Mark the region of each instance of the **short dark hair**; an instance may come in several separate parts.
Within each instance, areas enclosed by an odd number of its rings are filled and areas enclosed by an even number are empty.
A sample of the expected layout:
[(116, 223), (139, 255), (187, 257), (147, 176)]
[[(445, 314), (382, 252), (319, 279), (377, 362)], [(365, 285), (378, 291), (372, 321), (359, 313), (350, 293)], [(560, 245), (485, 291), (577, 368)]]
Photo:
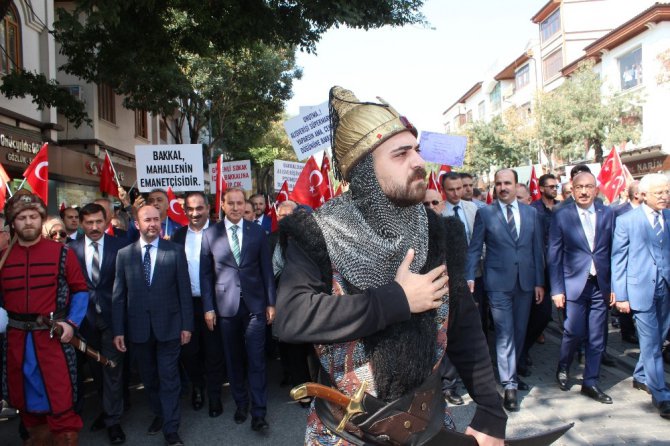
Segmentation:
[(79, 209), (75, 207), (67, 207), (59, 211), (59, 215), (62, 221), (65, 217), (65, 212), (70, 209), (71, 209), (78, 213), (79, 211)]
[(549, 173), (541, 176), (540, 177), (538, 181), (539, 185), (539, 186), (543, 187), (546, 185), (546, 181), (550, 179), (554, 180), (558, 180), (557, 179), (553, 174)]
[(95, 203), (88, 203), (82, 207), (79, 211), (79, 219), (81, 223), (85, 216), (95, 214), (101, 212), (105, 221), (107, 217), (105, 209), (102, 205)]
[(582, 163), (582, 164), (575, 165), (572, 169), (570, 173), (570, 176), (571, 180), (578, 174), (584, 172), (588, 173), (592, 173), (590, 169), (587, 165)]
[(255, 193), (251, 195), (248, 200), (249, 202), (253, 199), (258, 197), (262, 197), (265, 202), (265, 196), (263, 194), (259, 193)]
[(185, 194), (184, 199), (184, 203), (186, 203), (186, 202), (190, 197), (197, 196), (201, 197), (204, 201), (206, 205), (209, 205), (209, 200), (205, 193), (201, 191), (190, 191)]
[(472, 174), (471, 174), (467, 172), (459, 172), (458, 174), (461, 179), (465, 178), (474, 179)]
[(495, 184), (495, 179), (499, 173), (503, 172), (504, 171), (510, 171), (513, 173), (515, 181), (515, 183), (518, 183), (518, 174), (516, 171), (516, 170), (509, 168), (501, 168), (496, 171), (494, 175), (494, 182)]
[[(243, 197), (245, 197), (245, 194), (244, 190), (238, 187), (228, 187), (224, 193), (222, 199), (224, 199), (229, 193), (234, 192), (238, 192), (242, 193)], [(247, 201), (246, 198), (245, 199), (245, 201)]]
[(440, 182), (440, 184), (444, 190), (444, 184), (447, 179), (452, 180), (458, 180), (462, 179), (461, 175), (459, 173), (453, 172), (448, 172), (441, 176)]
[(473, 197), (480, 197), (482, 194), (482, 190), (476, 187), (474, 188), (473, 189)]

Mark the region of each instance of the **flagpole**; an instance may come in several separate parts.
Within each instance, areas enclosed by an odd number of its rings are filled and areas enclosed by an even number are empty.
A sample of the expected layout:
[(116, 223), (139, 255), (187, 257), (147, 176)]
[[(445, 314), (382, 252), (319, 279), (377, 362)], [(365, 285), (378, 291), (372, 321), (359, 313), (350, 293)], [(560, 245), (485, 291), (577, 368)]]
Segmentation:
[(22, 189), (22, 188), (26, 181), (26, 180), (25, 176), (22, 182), (17, 189), (17, 191), (21, 189)]
[(106, 156), (109, 157), (110, 165), (114, 174), (115, 179), (117, 183), (117, 186), (120, 186), (120, 184), (117, 173), (111, 159), (111, 157), (106, 149), (105, 150)]

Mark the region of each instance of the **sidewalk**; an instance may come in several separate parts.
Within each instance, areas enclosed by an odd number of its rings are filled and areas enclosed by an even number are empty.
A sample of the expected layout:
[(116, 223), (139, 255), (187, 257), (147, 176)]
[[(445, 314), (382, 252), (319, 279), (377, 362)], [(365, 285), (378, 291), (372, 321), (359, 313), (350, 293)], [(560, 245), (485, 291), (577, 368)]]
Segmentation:
[[(613, 405), (601, 404), (580, 394), (583, 366), (575, 361), (571, 369), (571, 390), (562, 392), (554, 380), (559, 353), (560, 339), (559, 326), (553, 321), (545, 332), (545, 344), (537, 344), (530, 350), (533, 362), (532, 375), (524, 380), (531, 388), (528, 392), (519, 392), (521, 411), (514, 413), (509, 413), (507, 436), (521, 436), (569, 423), (575, 423), (574, 427), (554, 445), (599, 445), (670, 445), (670, 421), (660, 417), (653, 406), (649, 395), (632, 387), (632, 373), (640, 350), (633, 345), (622, 343), (619, 331), (610, 327), (608, 352), (619, 361), (616, 368), (602, 366), (600, 384), (602, 389), (613, 398)], [(452, 411), (460, 430), (464, 429), (474, 412), (472, 400), (465, 393), (464, 398), (467, 405), (452, 407)], [(666, 365), (666, 381), (670, 381), (669, 369)]]

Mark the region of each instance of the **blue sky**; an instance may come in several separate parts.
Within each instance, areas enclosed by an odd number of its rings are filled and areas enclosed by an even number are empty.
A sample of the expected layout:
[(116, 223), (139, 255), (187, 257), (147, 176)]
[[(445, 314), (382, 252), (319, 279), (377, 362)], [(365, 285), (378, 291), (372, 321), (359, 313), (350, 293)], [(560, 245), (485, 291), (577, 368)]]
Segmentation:
[(409, 119), (420, 130), (443, 131), (442, 112), (452, 104), (475, 83), (482, 80), (483, 74), (495, 64), (502, 68), (522, 54), (528, 41), (537, 37), (537, 27), (529, 20), (548, 0), (427, 0), (421, 10), (434, 29), (417, 26), (398, 28), (385, 27), (377, 30), (366, 31), (343, 28), (329, 30), (317, 45), (317, 55), (299, 53), (297, 62), (303, 69), (303, 78), (294, 83), (294, 98), (286, 104), (289, 115), (296, 115), (300, 106), (314, 105), (326, 101), (331, 86), (340, 85), (353, 91), (362, 100), (374, 100), (376, 96), (381, 96)]

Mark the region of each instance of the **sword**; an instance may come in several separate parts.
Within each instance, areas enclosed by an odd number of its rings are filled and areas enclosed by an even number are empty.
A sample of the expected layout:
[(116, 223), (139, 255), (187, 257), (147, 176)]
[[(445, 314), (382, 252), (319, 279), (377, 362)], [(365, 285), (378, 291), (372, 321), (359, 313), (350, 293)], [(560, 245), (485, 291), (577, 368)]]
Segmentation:
[[(345, 424), (352, 416), (365, 412), (362, 403), (365, 392), (366, 382), (364, 382), (352, 398), (333, 388), (316, 383), (308, 382), (295, 387), (291, 390), (290, 395), (294, 400), (309, 397), (321, 398), (329, 402), (345, 409), (345, 414), (335, 433), (342, 432)], [(574, 422), (540, 433), (521, 437), (504, 439), (504, 444), (510, 446), (547, 446), (553, 443), (574, 426)], [(442, 429), (424, 445), (426, 446), (479, 446), (475, 437), (457, 431)]]
[[(115, 368), (117, 364), (112, 360), (108, 359), (96, 350), (88, 345), (86, 341), (77, 335), (74, 335), (68, 343), (81, 352), (105, 366), (112, 368)], [(63, 333), (63, 329), (53, 318), (53, 311), (48, 319), (40, 315), (37, 319), (37, 322), (47, 326), (49, 329), (51, 338), (57, 337), (59, 340)]]

